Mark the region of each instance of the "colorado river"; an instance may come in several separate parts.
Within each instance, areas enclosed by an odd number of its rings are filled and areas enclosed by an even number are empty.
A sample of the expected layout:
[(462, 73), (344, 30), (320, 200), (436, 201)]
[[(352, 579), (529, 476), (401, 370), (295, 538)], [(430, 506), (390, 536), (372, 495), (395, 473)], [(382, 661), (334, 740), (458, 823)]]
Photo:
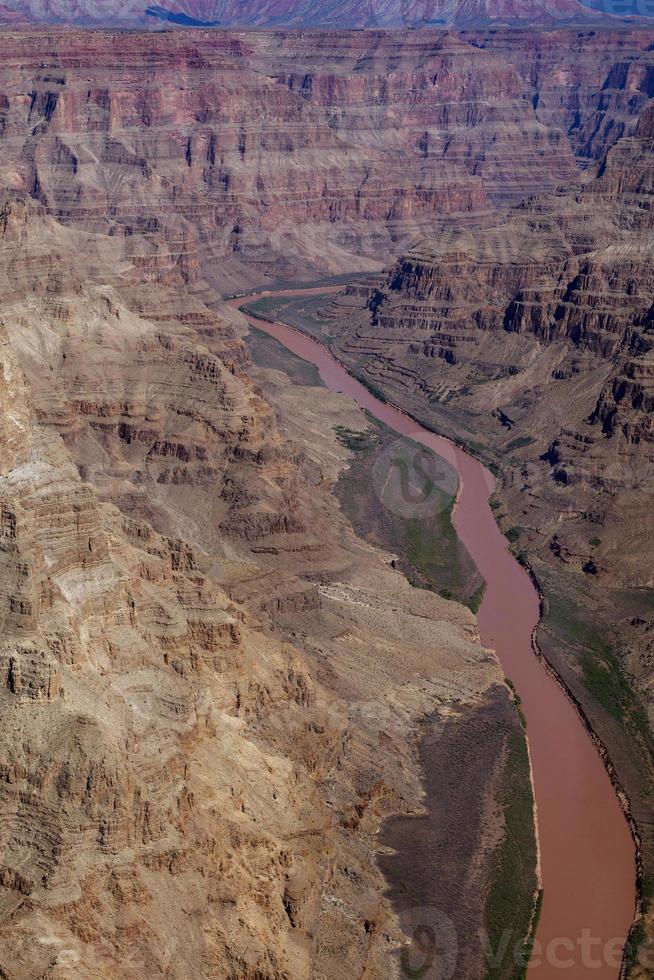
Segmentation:
[[(532, 633), (539, 620), (539, 598), (527, 573), (509, 552), (507, 540), (498, 528), (488, 502), (495, 480), (482, 464), (449, 441), (424, 428), (397, 409), (381, 401), (351, 375), (321, 344), (291, 327), (247, 317), (254, 326), (280, 341), (287, 349), (315, 366), (327, 388), (344, 393), (398, 434), (407, 436), (448, 460), (457, 469), (461, 484), (455, 516), (456, 532), (488, 585), (477, 615), (482, 642), (496, 651), (506, 675), (512, 679), (522, 700), (533, 767), (544, 895), (529, 977), (539, 980), (568, 977), (572, 980), (617, 980), (622, 951), (633, 916), (635, 901), (635, 865), (633, 840), (606, 770), (575, 708), (532, 650)], [(318, 294), (342, 288), (321, 288), (256, 294), (229, 301), (237, 308), (260, 297)]]

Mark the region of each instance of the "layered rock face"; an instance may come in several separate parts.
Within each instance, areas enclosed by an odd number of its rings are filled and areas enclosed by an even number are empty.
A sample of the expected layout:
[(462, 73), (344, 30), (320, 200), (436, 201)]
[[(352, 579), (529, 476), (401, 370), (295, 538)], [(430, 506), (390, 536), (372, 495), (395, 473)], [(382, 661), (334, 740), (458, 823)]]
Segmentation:
[[(278, 372), (253, 371), (242, 337), (245, 325), (219, 295), (275, 279), (376, 268), (403, 251), (387, 280), (351, 288), (336, 308), (349, 310), (340, 348), (406, 404), (464, 407), (472, 419), (493, 408), (498, 431), (524, 438), (536, 405), (548, 412), (537, 443), (547, 484), (562, 494), (574, 485), (566, 445), (626, 445), (636, 461), (651, 438), (649, 389), (651, 117), (645, 111), (573, 195), (556, 187), (576, 180), (575, 152), (564, 131), (576, 87), (588, 121), (603, 83), (590, 64), (570, 70), (582, 57), (565, 31), (558, 71), (567, 104), (555, 113), (555, 94), (535, 101), (552, 72), (527, 77), (517, 49), (506, 55), (446, 33), (113, 34), (4, 34), (0, 40), (1, 309), (0, 314), (0, 594), (3, 733), (0, 738), (0, 967), (8, 976), (145, 976), (253, 978), (395, 976), (402, 932), (378, 867), (378, 828), (390, 814), (420, 814), (422, 793), (415, 739), (420, 720), (450, 731), (502, 705), (480, 799), (487, 813), (496, 813), (507, 739), (520, 731), (495, 659), (480, 648), (470, 611), (409, 585), (388, 556), (353, 535), (332, 490), (351, 453), (336, 437), (335, 426), (366, 433), (368, 422), (349, 402), (316, 387), (308, 403)], [(493, 840), (480, 839), (466, 869), (461, 923), (483, 924)], [(623, 32), (605, 45), (635, 63), (644, 53), (642, 36)], [(506, 215), (499, 209), (539, 190), (552, 192)], [(581, 551), (559, 533), (559, 554), (573, 565)], [(466, 976), (485, 975), (479, 949), (470, 949)], [(527, 35), (523, 57), (540, 58), (538, 43)], [(489, 837), (501, 838), (501, 814)]]
[(171, 26), (199, 26), (217, 24), (234, 26), (354, 28), (395, 27), (412, 28), (431, 24), (466, 25), (498, 21), (504, 24), (550, 24), (562, 20), (591, 21), (598, 16), (576, 0), (557, 0), (546, 8), (535, 0), (459, 0), (453, 3), (449, 0), (340, 0), (326, 5), (315, 0), (208, 0), (167, 0), (163, 3), (147, 5), (137, 0), (68, 0), (12, 0), (10, 5), (34, 21), (131, 27), (145, 27), (164, 24)]
[(625, 135), (630, 135), (638, 117), (652, 95), (652, 34), (648, 29), (616, 30), (595, 30), (587, 29), (571, 30), (466, 32), (463, 36), (471, 43), (506, 59), (515, 66), (540, 121), (550, 127), (561, 128), (566, 134), (580, 164), (586, 167), (603, 156), (609, 146)]
[[(500, 669), (478, 644), (470, 612), (410, 586), (383, 555), (354, 537), (330, 489), (349, 457), (324, 419), (367, 425), (351, 406), (324, 392), (319, 441), (302, 449), (279, 434), (272, 409), (249, 378), (237, 314), (211, 311), (176, 285), (134, 283), (135, 269), (106, 262), (111, 284), (93, 278), (98, 259), (88, 234), (62, 226), (32, 201), (13, 194), (2, 206), (2, 423), (0, 427), (0, 593), (3, 732), (0, 743), (2, 969), (12, 977), (123, 976), (294, 977), (353, 975), (392, 976), (401, 933), (376, 864), (375, 831), (389, 813), (420, 812), (420, 770), (411, 737), (419, 718), (467, 710), (502, 691)], [(304, 409), (299, 401), (292, 413), (299, 426)]]
[(2, 102), (3, 182), (40, 200), (63, 223), (120, 237), (128, 254), (138, 240), (148, 244), (139, 260), (144, 275), (179, 266), (188, 282), (202, 274), (227, 290), (266, 280), (378, 268), (450, 215), (459, 226), (495, 206), (515, 203), (534, 192), (550, 191), (576, 177), (575, 159), (590, 156), (625, 131), (624, 116), (633, 119), (648, 93), (648, 31), (599, 32), (591, 38), (577, 31), (472, 34), (461, 36), (434, 30), (420, 32), (203, 34), (122, 35), (67, 33), (64, 41), (38, 32), (2, 38), (0, 85)]
[(524, 84), (513, 64), (447, 33), (371, 34), (162, 35), (153, 37), (67, 34), (65, 45), (41, 33), (2, 39), (3, 181), (32, 195), (66, 224), (105, 232), (104, 219), (109, 214), (115, 236), (143, 235), (151, 244), (142, 266), (178, 265), (190, 281), (201, 267), (208, 276), (221, 275), (225, 289), (257, 279), (375, 268), (428, 230), (440, 216), (485, 213), (493, 202), (515, 201), (537, 189), (551, 189), (577, 172), (569, 145), (559, 128), (542, 123), (525, 97)]
[[(389, 138), (407, 157), (407, 149), (452, 182), (479, 177), (488, 200), (496, 204), (505, 200), (517, 200), (535, 190), (539, 176), (549, 189), (576, 174), (568, 143), (559, 129), (544, 127), (524, 98), (523, 85), (513, 64), (475, 48), (454, 34), (423, 33), (403, 36), (391, 53), (386, 47), (391, 35), (372, 36), (363, 57), (357, 35), (316, 35), (288, 36), (268, 46), (267, 54), (280, 81), (313, 105), (321, 106), (339, 121), (339, 131), (351, 146), (359, 146), (368, 126)], [(440, 207), (437, 214), (447, 214), (448, 209)]]
[[(533, 198), (474, 229), (451, 228), (399, 258), (387, 275), (352, 286), (324, 314), (340, 355), (394, 401), (432, 425), (475, 447), (505, 471), (498, 513), (516, 548), (532, 562), (545, 592), (545, 616), (539, 642), (589, 714), (615, 760), (643, 839), (646, 872), (652, 868), (652, 761), (651, 632), (654, 458), (652, 381), (654, 261), (653, 212), (654, 109), (646, 80), (650, 55), (646, 53), (625, 68), (624, 58), (606, 74), (607, 113), (633, 109), (616, 141), (610, 133), (602, 155), (571, 188)], [(630, 975), (647, 976), (645, 960)]]
[[(341, 349), (349, 358), (366, 359), (366, 370), (380, 381), (406, 388), (406, 397), (426, 398), (435, 405), (451, 405), (455, 399), (467, 411), (477, 413), (486, 406), (495, 411), (498, 424), (507, 430), (529, 427), (535, 404), (549, 405), (538, 439), (540, 444), (570, 410), (589, 423), (587, 444), (613, 434), (611, 400), (646, 411), (647, 360), (652, 346), (652, 212), (653, 108), (647, 105), (630, 124), (632, 134), (610, 146), (599, 163), (572, 188), (548, 197), (534, 197), (502, 216), (468, 231), (450, 228), (435, 241), (427, 241), (398, 260), (385, 279), (366, 286), (353, 286), (334, 304), (334, 328), (343, 323)], [(366, 313), (355, 327), (345, 316), (365, 302)], [(578, 408), (566, 404), (568, 389), (577, 400), (586, 385), (588, 390)], [(648, 431), (640, 422), (633, 427), (624, 422), (623, 434)]]
[[(350, 453), (337, 441), (332, 422), (366, 429), (367, 422), (348, 402), (316, 390), (317, 408), (281, 400), (273, 409), (250, 377), (240, 318), (214, 297), (183, 247), (202, 236), (186, 217), (175, 256), (170, 255), (171, 216), (141, 207), (137, 192), (124, 207), (134, 220), (130, 238), (108, 233), (127, 220), (96, 204), (93, 213), (51, 201), (47, 168), (26, 194), (6, 193), (0, 210), (2, 307), (2, 422), (0, 436), (2, 675), (3, 733), (0, 746), (2, 850), (0, 885), (2, 971), (15, 977), (116, 976), (296, 977), (353, 975), (394, 976), (403, 935), (378, 867), (376, 831), (390, 814), (420, 814), (422, 791), (415, 735), (425, 716), (434, 730), (500, 706), (483, 805), (491, 807), (506, 764), (504, 742), (520, 730), (496, 661), (481, 649), (470, 611), (410, 586), (382, 553), (355, 538), (331, 490)], [(482, 923), (492, 849), (482, 839), (467, 871), (465, 917)], [(37, 96), (42, 121), (29, 139), (35, 161), (53, 149), (46, 125), (53, 101)], [(290, 444), (277, 427), (277, 415), (293, 422), (313, 439)], [(482, 974), (481, 950), (471, 949), (470, 975)]]

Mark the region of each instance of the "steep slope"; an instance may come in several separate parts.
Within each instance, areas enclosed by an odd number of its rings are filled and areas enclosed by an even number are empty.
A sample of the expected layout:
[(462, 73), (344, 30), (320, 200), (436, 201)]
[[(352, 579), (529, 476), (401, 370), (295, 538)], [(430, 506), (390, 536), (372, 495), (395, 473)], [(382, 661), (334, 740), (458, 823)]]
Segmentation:
[[(609, 748), (642, 835), (646, 874), (652, 874), (654, 843), (650, 832), (654, 791), (651, 679), (652, 550), (654, 543), (651, 502), (653, 465), (651, 380), (652, 324), (654, 107), (635, 86), (635, 117), (629, 119), (627, 131), (580, 180), (577, 189), (531, 200), (470, 232), (453, 229), (399, 259), (386, 278), (351, 287), (324, 316), (341, 356), (387, 396), (432, 425), (473, 446), (504, 470), (503, 488), (496, 507), (515, 548), (531, 561), (545, 594), (546, 614), (538, 642), (583, 706)], [(646, 976), (636, 965), (633, 976)]]
[(592, 21), (598, 15), (576, 0), (558, 0), (553, 4), (544, 5), (541, 0), (330, 0), (326, 2), (315, 0), (236, 0), (167, 0), (163, 4), (149, 5), (141, 0), (73, 0), (65, 3), (60, 0), (13, 0), (12, 5), (17, 9), (28, 12), (34, 20), (95, 26), (148, 26), (148, 19), (171, 25), (202, 27), (217, 24), (225, 26), (356, 28), (395, 27), (418, 27), (433, 24), (445, 24), (459, 27), (496, 22), (507, 24), (550, 24), (561, 20)]
[[(471, 612), (423, 589), (416, 589), (393, 567), (396, 557), (360, 540), (347, 522), (334, 490), (354, 451), (343, 444), (342, 431), (369, 438), (368, 421), (344, 399), (313, 389), (310, 399), (294, 393), (285, 373), (252, 368), (244, 341), (245, 321), (225, 307), (219, 295), (285, 276), (288, 280), (396, 264), (389, 280), (351, 288), (332, 315), (344, 353), (413, 409), (438, 407), (438, 422), (464, 410), (474, 423), (492, 408), (493, 437), (536, 439), (531, 471), (541, 474), (542, 560), (577, 570), (593, 558), (597, 572), (574, 571), (585, 581), (608, 573), (620, 543), (602, 532), (601, 551), (588, 555), (574, 536), (594, 516), (614, 528), (594, 486), (579, 516), (565, 443), (589, 446), (588, 429), (629, 451), (635, 474), (649, 435), (648, 352), (651, 119), (642, 111), (647, 85), (635, 91), (639, 118), (583, 186), (555, 191), (578, 178), (574, 151), (563, 133), (577, 92), (583, 125), (589, 127), (603, 81), (578, 49), (578, 31), (562, 32), (559, 62), (548, 40), (547, 65), (528, 77), (520, 59), (541, 65), (540, 34), (525, 32), (507, 56), (446, 32), (93, 34), (73, 30), (4, 34), (0, 40), (3, 547), (0, 551), (5, 726), (0, 747), (2, 969), (11, 976), (143, 976), (153, 961), (164, 976), (394, 976), (394, 953), (405, 939), (378, 867), (412, 867), (382, 852), (377, 829), (392, 814), (420, 814), (423, 796), (418, 742), (424, 725), (446, 740), (440, 760), (444, 779), (458, 780), (461, 745), (484, 744), (483, 766), (465, 818), (468, 829), (493, 818), (487, 836), (471, 832), (458, 869), (435, 867), (429, 904), (445, 909), (474, 938), (484, 921), (484, 901), (501, 830), (498, 786), (515, 775), (506, 768), (506, 742), (522, 732), (495, 659), (480, 648)], [(643, 658), (642, 685), (647, 683), (649, 620), (634, 612), (625, 663)], [(615, 51), (634, 64), (643, 54), (643, 37), (626, 30), (604, 40), (604, 60)], [(551, 193), (509, 215), (499, 210), (540, 189)], [(469, 977), (484, 976), (479, 947), (469, 946)], [(542, 405), (546, 425), (526, 436), (532, 407)], [(521, 483), (507, 491), (507, 509), (523, 508)], [(570, 535), (555, 527), (565, 493)], [(445, 826), (464, 819), (459, 811), (440, 812)], [(642, 582), (621, 564), (620, 584)]]
[(65, 32), (56, 40), (44, 33), (8, 35), (1, 40), (2, 178), (6, 185), (30, 194), (67, 225), (110, 233), (130, 252), (135, 235), (143, 245), (141, 261), (152, 270), (181, 268), (188, 283), (202, 277), (228, 292), (256, 283), (380, 268), (451, 216), (458, 228), (491, 210), (570, 182), (578, 172), (567, 131), (578, 159), (593, 157), (628, 126), (648, 98), (650, 32), (630, 30), (597, 33), (598, 40), (572, 30), (548, 33), (500, 31), (461, 37), (445, 32), (300, 33), (111, 35)]
[(55, 42), (49, 34), (28, 33), (2, 39), (2, 180), (45, 204), (63, 222), (90, 230), (105, 230), (105, 215), (111, 215), (111, 235), (129, 240), (136, 234), (151, 239), (146, 262), (182, 268), (189, 282), (201, 272), (227, 291), (270, 280), (379, 268), (433, 230), (442, 217), (452, 216), (458, 225), (537, 192), (552, 191), (577, 176), (576, 158), (586, 163), (626, 130), (648, 99), (651, 33), (645, 30), (526, 32), (501, 31), (460, 36), (437, 30), (416, 32), (183, 33), (146, 36), (65, 32)]
[[(449, 35), (331, 35), (327, 45), (325, 34), (185, 37), (181, 35), (122, 36), (120, 63), (116, 66), (114, 38), (105, 34), (87, 36), (72, 33), (51, 57), (51, 38), (36, 33), (3, 40), (7, 55), (0, 78), (4, 104), (2, 177), (7, 184), (30, 193), (62, 221), (90, 230), (102, 228), (105, 213), (112, 217), (112, 234), (129, 240), (135, 233), (151, 238), (149, 262), (180, 266), (189, 282), (201, 270), (226, 289), (271, 277), (295, 277), (378, 267), (427, 231), (437, 215), (485, 212), (493, 201), (513, 201), (541, 186), (552, 187), (575, 174), (574, 161), (562, 133), (542, 125), (525, 99), (514, 67)], [(48, 71), (32, 68), (45, 58), (52, 64)], [(162, 255), (153, 253), (165, 241)]]
[[(201, 268), (210, 275), (223, 275), (225, 288), (265, 279), (378, 267), (427, 232), (438, 215), (464, 216), (487, 211), (493, 202), (514, 202), (538, 188), (551, 189), (577, 173), (569, 145), (560, 131), (542, 124), (524, 97), (523, 86), (514, 66), (449, 34), (318, 34), (121, 36), (118, 65), (114, 37), (68, 33), (52, 55), (52, 39), (39, 33), (6, 38), (0, 85), (3, 95), (3, 180), (35, 197), (63, 222), (94, 230), (109, 212), (114, 236), (152, 233), (152, 251), (165, 239), (169, 263), (181, 265), (189, 281)], [(45, 59), (51, 67), (35, 70)]]
[(0, 3), (0, 27), (5, 28), (27, 26), (31, 22), (31, 18), (28, 12), (24, 9), (15, 9)]
[(525, 93), (534, 107), (539, 121), (548, 126), (562, 129), (570, 141), (578, 161), (585, 167), (601, 158), (610, 144), (631, 133), (640, 113), (646, 106), (654, 91), (652, 84), (652, 33), (640, 25), (631, 29), (615, 30), (565, 30), (471, 32), (464, 35), (471, 43), (500, 55), (514, 65), (525, 86)]
[[(464, 717), (467, 731), (494, 719), (489, 799), (503, 780), (504, 742), (520, 729), (496, 661), (480, 647), (470, 611), (410, 586), (383, 554), (355, 537), (333, 494), (332, 485), (349, 457), (334, 433), (335, 422), (366, 428), (365, 418), (344, 399), (328, 395), (304, 423), (302, 401), (272, 409), (252, 380), (239, 317), (225, 309), (214, 313), (187, 293), (180, 272), (148, 283), (133, 260), (83, 231), (63, 227), (33, 201), (14, 193), (1, 207), (2, 365), (0, 606), (3, 733), (0, 742), (0, 901), (1, 969), (13, 977), (149, 975), (282, 978), (349, 975), (395, 976), (395, 951), (404, 940), (377, 864), (376, 830), (389, 814), (420, 813), (421, 771), (415, 740), (426, 717), (433, 732)], [(483, 842), (475, 841), (467, 857), (481, 886), (460, 913), (483, 922), (483, 883), (493, 864)], [(293, 445), (277, 428), (288, 413), (315, 440)], [(449, 903), (445, 880), (436, 874), (435, 903)], [(469, 951), (481, 976), (481, 949)]]

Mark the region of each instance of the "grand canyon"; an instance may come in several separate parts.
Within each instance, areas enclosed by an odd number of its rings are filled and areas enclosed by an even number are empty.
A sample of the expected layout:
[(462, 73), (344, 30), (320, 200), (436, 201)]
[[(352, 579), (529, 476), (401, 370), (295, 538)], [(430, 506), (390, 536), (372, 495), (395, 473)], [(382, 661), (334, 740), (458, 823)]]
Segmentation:
[(543, 4), (279, 3), (96, 4), (6, 1), (0, 12), (0, 861), (0, 975), (8, 980), (130, 978), (250, 980), (647, 978), (654, 972), (654, 28), (625, 10), (613, 17), (570, 0)]

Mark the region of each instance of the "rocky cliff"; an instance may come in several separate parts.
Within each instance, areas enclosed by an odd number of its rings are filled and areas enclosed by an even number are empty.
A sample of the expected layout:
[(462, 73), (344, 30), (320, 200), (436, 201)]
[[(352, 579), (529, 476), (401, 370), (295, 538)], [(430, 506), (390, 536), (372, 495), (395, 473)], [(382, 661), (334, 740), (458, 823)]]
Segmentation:
[(646, 80), (649, 53), (626, 65), (625, 59), (606, 72), (607, 113), (630, 111), (618, 136), (610, 133), (600, 154), (601, 127), (595, 132), (597, 161), (570, 187), (526, 200), (515, 208), (469, 229), (451, 228), (399, 258), (387, 275), (351, 286), (324, 314), (341, 356), (393, 400), (432, 425), (477, 448), (505, 472), (497, 512), (517, 550), (530, 559), (545, 592), (546, 612), (539, 643), (589, 712), (617, 764), (642, 834), (647, 874), (652, 866), (652, 723), (650, 626), (652, 594), (651, 559), (654, 536), (651, 502), (654, 457), (652, 436), (653, 264), (652, 212), (653, 108)]
[[(405, 932), (380, 870), (379, 828), (390, 815), (421, 815), (424, 795), (418, 741), (424, 720), (450, 744), (486, 731), (487, 768), (479, 774), (478, 799), (495, 814), (491, 828), (475, 831), (456, 875), (436, 867), (429, 902), (444, 903), (457, 921), (482, 924), (495, 838), (503, 829), (496, 801), (509, 778), (505, 746), (521, 729), (497, 663), (480, 645), (470, 611), (409, 584), (386, 554), (357, 538), (340, 509), (333, 487), (352, 454), (335, 435), (340, 425), (365, 431), (369, 423), (348, 401), (317, 389), (307, 401), (264, 373), (254, 378), (239, 316), (224, 306), (214, 288), (225, 217), (192, 188), (199, 145), (209, 154), (211, 139), (179, 142), (181, 158), (171, 156), (170, 115), (180, 90), (138, 95), (144, 61), (128, 36), (117, 86), (101, 93), (75, 74), (84, 58), (96, 81), (110, 76), (117, 40), (104, 38), (90, 54), (73, 38), (61, 69), (40, 67), (38, 88), (20, 70), (6, 80), (4, 182), (0, 221), (2, 420), (0, 427), (2, 683), (0, 931), (2, 971), (14, 977), (115, 976), (225, 977), (394, 976)], [(224, 111), (226, 141), (248, 106), (244, 70), (223, 59), (211, 68), (221, 92), (196, 89), (207, 115)], [(251, 71), (249, 98), (270, 97), (276, 118), (322, 112), (276, 77)], [(306, 213), (307, 202), (293, 199), (283, 171), (273, 177), (288, 215)], [(471, 976), (483, 974), (482, 950), (466, 949)], [(450, 748), (442, 756), (443, 779), (457, 779)], [(204, 188), (215, 186), (206, 158), (196, 172)], [(369, 221), (381, 228), (379, 193), (371, 197)], [(259, 135), (258, 156), (282, 134)], [(174, 209), (176, 179), (191, 195)], [(236, 268), (231, 247), (224, 249), (225, 276)], [(266, 219), (267, 205), (257, 198), (249, 213)]]
[(280, 433), (271, 407), (252, 380), (238, 314), (212, 311), (177, 286), (134, 284), (134, 270), (106, 263), (112, 282), (99, 280), (92, 236), (54, 221), (42, 206), (14, 193), (1, 209), (3, 307), (0, 346), (2, 361), (0, 612), (3, 735), (0, 741), (0, 925), (2, 970), (13, 977), (124, 976), (297, 977), (341, 975), (345, 941), (347, 972), (391, 977), (402, 935), (378, 869), (375, 833), (386, 815), (420, 811), (420, 767), (413, 741), (419, 719), (472, 710), (504, 690), (497, 665), (479, 646), (471, 613), (410, 586), (381, 553), (357, 539), (341, 513), (331, 487), (348, 458), (328, 418), (366, 426), (363, 416), (337, 396), (325, 398), (315, 444), (295, 445)]
[(559, 0), (546, 6), (539, 0), (456, 0), (337, 0), (326, 5), (318, 0), (190, 0), (165, 0), (160, 5), (140, 0), (9, 0), (8, 6), (34, 22), (69, 23), (90, 26), (117, 26), (134, 28), (223, 26), (275, 27), (367, 28), (386, 27), (414, 28), (432, 24), (462, 26), (494, 23), (509, 24), (550, 24), (562, 21), (598, 21), (598, 14), (576, 0)]
[(136, 234), (149, 243), (142, 262), (153, 267), (179, 266), (189, 282), (201, 268), (228, 288), (269, 277), (298, 277), (379, 267), (448, 214), (459, 220), (573, 178), (576, 170), (570, 146), (559, 126), (541, 122), (514, 64), (443, 31), (420, 34), (304, 34), (120, 36), (83, 34), (72, 32), (64, 45), (45, 34), (26, 34), (0, 39), (0, 75), (4, 182), (33, 196), (66, 224), (123, 238), (128, 251)]
[(451, 215), (459, 227), (498, 206), (512, 205), (535, 192), (552, 191), (576, 178), (576, 159), (592, 157), (625, 131), (647, 101), (651, 35), (644, 30), (535, 32), (502, 32), (461, 35), (435, 30), (418, 32), (185, 33), (156, 35), (64, 33), (60, 38), (37, 31), (0, 38), (0, 92), (3, 183), (33, 196), (64, 224), (120, 239), (127, 254), (139, 247), (143, 274), (157, 275), (179, 267), (188, 283), (204, 277), (226, 290), (265, 280), (379, 268)]
[[(404, 927), (379, 869), (400, 867), (376, 834), (389, 815), (420, 815), (425, 799), (417, 741), (424, 721), (447, 742), (438, 762), (444, 779), (456, 779), (461, 745), (483, 740), (486, 753), (465, 818), (471, 844), (458, 869), (435, 867), (428, 904), (445, 905), (468, 936), (482, 923), (495, 842), (502, 831), (498, 788), (507, 782), (506, 743), (520, 726), (495, 659), (480, 648), (471, 612), (409, 583), (394, 567), (395, 557), (356, 537), (334, 490), (353, 453), (337, 433), (368, 434), (369, 423), (349, 402), (314, 386), (308, 399), (282, 372), (251, 365), (242, 318), (223, 303), (221, 294), (268, 282), (391, 267), (391, 274), (350, 287), (329, 313), (341, 352), (406, 406), (467, 427), (465, 439), (488, 423), (493, 444), (520, 454), (540, 517), (541, 555), (590, 580), (609, 574), (619, 540), (603, 529), (601, 547), (582, 542), (590, 519), (630, 536), (632, 563), (619, 564), (620, 586), (641, 586), (645, 544), (618, 514), (602, 462), (607, 445), (629, 469), (629, 493), (641, 493), (650, 428), (651, 226), (651, 120), (647, 100), (645, 33), (619, 31), (584, 47), (576, 30), (552, 38), (422, 32), (85, 34), (74, 30), (3, 34), (0, 39), (1, 240), (0, 593), (3, 732), (0, 742), (0, 967), (8, 976), (202, 976), (275, 980), (307, 976), (395, 976)], [(576, 99), (583, 131), (593, 132), (603, 85), (612, 78), (606, 120), (625, 110), (623, 78), (634, 78), (633, 112), (619, 141), (597, 128), (598, 162), (580, 179), (577, 161), (586, 153), (569, 120)], [(593, 478), (577, 513), (574, 472), (583, 454)], [(624, 653), (631, 661), (649, 649), (648, 619), (632, 613), (641, 645)], [(481, 950), (468, 948), (466, 976), (484, 976)], [(447, 827), (463, 820), (448, 796), (440, 811)], [(563, 499), (570, 521), (555, 528)]]

